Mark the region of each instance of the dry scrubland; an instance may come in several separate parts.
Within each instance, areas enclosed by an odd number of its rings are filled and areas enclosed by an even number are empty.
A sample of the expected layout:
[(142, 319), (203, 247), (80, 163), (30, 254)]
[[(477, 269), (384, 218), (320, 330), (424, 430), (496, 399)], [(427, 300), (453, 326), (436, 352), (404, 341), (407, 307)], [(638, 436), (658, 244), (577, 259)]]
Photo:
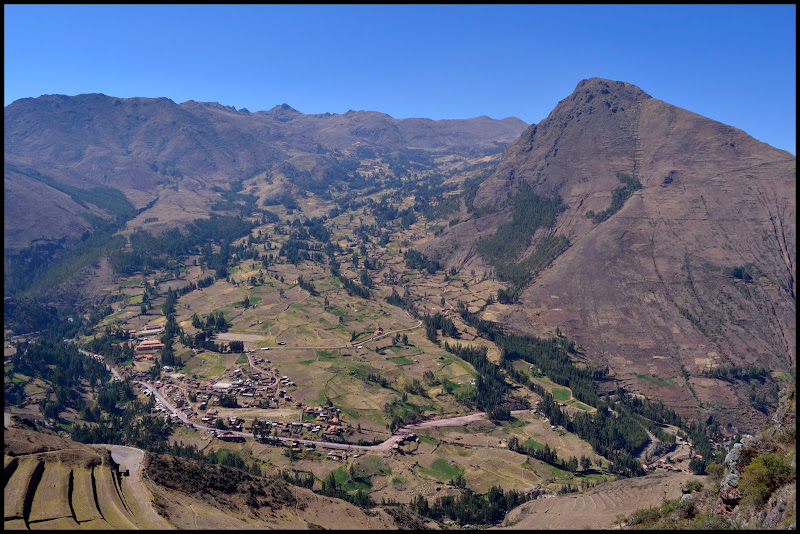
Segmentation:
[(689, 480), (703, 478), (685, 473), (656, 473), (643, 477), (621, 480), (602, 485), (580, 494), (564, 495), (531, 501), (522, 505), (507, 515), (501, 527), (492, 527), (498, 529), (529, 530), (544, 530), (548, 529), (571, 530), (580, 529), (591, 530), (612, 528), (619, 516), (628, 515), (637, 509), (658, 506), (666, 499), (675, 499), (681, 497), (681, 487)]

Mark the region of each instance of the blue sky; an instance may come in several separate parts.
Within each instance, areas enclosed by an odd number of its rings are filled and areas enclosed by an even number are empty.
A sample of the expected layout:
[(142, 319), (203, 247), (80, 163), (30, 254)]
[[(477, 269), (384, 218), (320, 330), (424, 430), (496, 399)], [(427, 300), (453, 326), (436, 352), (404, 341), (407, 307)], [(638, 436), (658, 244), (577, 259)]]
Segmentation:
[(796, 5), (749, 6), (473, 5), (427, 5), (181, 6), (5, 5), (4, 106), (19, 98), (53, 94), (101, 93), (119, 97), (167, 97), (178, 103), (189, 100), (210, 101), (258, 112), (286, 102), (304, 113), (343, 113), (351, 109), (381, 111), (397, 118), (424, 117), (431, 119), (516, 116), (529, 123), (540, 121), (585, 78), (600, 77), (632, 83), (658, 99), (730, 125), (776, 147), (796, 153)]

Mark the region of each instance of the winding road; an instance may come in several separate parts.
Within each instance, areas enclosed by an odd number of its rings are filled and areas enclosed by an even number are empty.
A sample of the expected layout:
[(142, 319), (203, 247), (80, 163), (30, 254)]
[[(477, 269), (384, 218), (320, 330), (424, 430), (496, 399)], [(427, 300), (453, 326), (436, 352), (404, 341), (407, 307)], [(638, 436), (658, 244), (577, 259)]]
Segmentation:
[[(300, 439), (292, 437), (274, 437), (270, 438), (288, 442), (296, 442), (302, 444), (311, 444), (325, 448), (344, 450), (356, 449), (361, 450), (384, 451), (390, 450), (394, 444), (417, 429), (445, 426), (461, 426), (477, 420), (486, 419), (485, 411), (476, 413), (438, 420), (426, 421), (401, 427), (390, 437), (385, 441), (376, 445), (364, 445)], [(158, 392), (152, 384), (144, 381), (133, 381), (139, 384), (154, 395), (159, 402), (178, 417), (181, 422), (202, 431), (217, 431), (214, 428), (190, 421), (187, 417)], [(232, 436), (255, 438), (253, 433), (237, 431), (229, 431)], [(529, 412), (532, 410), (518, 410), (510, 412), (515, 415)]]
[[(391, 450), (393, 445), (418, 429), (445, 426), (461, 426), (486, 417), (485, 412), (476, 413), (438, 420), (426, 421), (401, 427), (390, 437), (384, 442), (374, 445), (363, 445), (299, 439), (292, 437), (271, 437), (280, 441), (310, 444), (330, 449), (349, 450), (354, 449), (361, 450), (384, 451)], [(145, 391), (149, 391), (161, 404), (173, 414), (185, 425), (189, 425), (197, 430), (217, 432), (214, 428), (190, 421), (186, 415), (170, 403), (156, 388), (152, 383), (135, 379), (133, 383), (141, 385)], [(357, 343), (360, 345), (402, 332), (413, 330), (421, 326), (424, 322), (420, 319), (418, 325), (407, 328), (390, 331), (374, 336), (367, 340)], [(349, 343), (343, 346), (331, 347), (289, 347), (283, 346), (273, 347), (269, 350), (284, 349), (305, 349), (326, 350), (346, 348), (353, 348), (353, 344)], [(256, 438), (252, 433), (237, 431), (228, 431), (230, 435), (248, 438)], [(120, 375), (117, 370), (105, 362), (106, 366), (116, 379), (121, 379)], [(522, 414), (532, 410), (515, 410), (511, 414)], [(83, 354), (90, 357), (97, 357), (82, 349), (78, 350)], [(250, 364), (257, 368), (253, 363), (249, 352), (248, 359)]]

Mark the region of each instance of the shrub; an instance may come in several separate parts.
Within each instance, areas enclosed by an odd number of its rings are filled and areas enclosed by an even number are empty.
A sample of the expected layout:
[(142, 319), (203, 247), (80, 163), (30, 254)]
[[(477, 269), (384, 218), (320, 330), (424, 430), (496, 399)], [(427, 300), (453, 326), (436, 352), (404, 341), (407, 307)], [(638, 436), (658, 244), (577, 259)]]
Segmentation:
[(725, 468), (723, 464), (719, 463), (711, 463), (706, 466), (706, 471), (709, 477), (709, 481), (715, 483), (719, 483), (722, 479), (725, 473)]
[(691, 519), (695, 516), (696, 510), (694, 501), (688, 498), (679, 501), (675, 508), (676, 512), (680, 518), (685, 519)]
[(639, 509), (633, 512), (629, 523), (632, 525), (648, 526), (658, 521), (661, 517), (661, 511), (657, 508), (652, 507), (644, 509)]
[(756, 508), (764, 505), (774, 491), (792, 478), (794, 471), (789, 462), (785, 457), (775, 453), (770, 453), (761, 456), (752, 461), (743, 471), (740, 484), (740, 489), (742, 493), (742, 503)]
[(690, 492), (694, 492), (699, 491), (702, 489), (703, 485), (699, 480), (695, 479), (687, 482), (684, 488)]

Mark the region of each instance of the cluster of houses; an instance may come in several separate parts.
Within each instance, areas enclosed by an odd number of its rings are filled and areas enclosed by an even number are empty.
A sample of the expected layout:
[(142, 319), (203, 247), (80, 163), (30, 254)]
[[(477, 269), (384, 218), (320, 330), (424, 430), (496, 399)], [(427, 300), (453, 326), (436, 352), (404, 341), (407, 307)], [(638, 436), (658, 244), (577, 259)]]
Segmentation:
[[(164, 420), (169, 423), (178, 423), (180, 419), (179, 415), (168, 408), (157, 398), (155, 404), (151, 412), (155, 414), (161, 413), (164, 414)], [(173, 402), (176, 408), (180, 410), (188, 417), (195, 415), (195, 413), (191, 406), (187, 404), (183, 398), (182, 394), (177, 394), (171, 401)], [(151, 395), (150, 391), (146, 389), (145, 395)], [(158, 387), (162, 384), (156, 381), (155, 386)], [(169, 389), (167, 393), (171, 392)]]
[[(340, 421), (339, 410), (334, 408), (317, 406), (303, 408), (304, 419), (312, 418), (316, 420), (312, 422), (263, 421), (268, 430), (268, 434), (262, 437), (266, 438), (271, 434), (300, 437), (307, 433), (315, 434), (325, 440), (335, 441), (345, 431), (345, 425)], [(251, 426), (244, 429), (252, 432), (253, 428)], [(297, 403), (299, 408), (303, 404)]]
[[(293, 400), (286, 390), (278, 386), (289, 387), (296, 384), (285, 376), (280, 379), (271, 374), (266, 376), (261, 372), (246, 373), (239, 369), (233, 369), (215, 383), (203, 383), (199, 380), (184, 376), (177, 376), (189, 395), (193, 395), (201, 402), (199, 409), (203, 410), (209, 405), (217, 404), (221, 395), (234, 396), (242, 396), (241, 405), (246, 408), (259, 405), (265, 401), (269, 408), (279, 408), (280, 398), (287, 402)], [(173, 379), (166, 376), (165, 382), (170, 383)], [(165, 367), (164, 371), (170, 372), (172, 370)]]

